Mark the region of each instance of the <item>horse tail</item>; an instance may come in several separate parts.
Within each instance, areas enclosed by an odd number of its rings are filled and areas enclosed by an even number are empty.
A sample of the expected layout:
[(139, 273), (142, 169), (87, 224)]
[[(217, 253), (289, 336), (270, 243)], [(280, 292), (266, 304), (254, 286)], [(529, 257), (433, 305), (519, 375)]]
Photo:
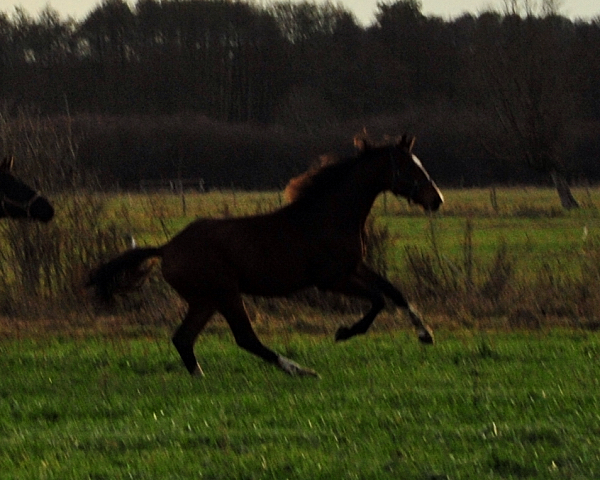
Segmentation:
[(101, 265), (92, 271), (85, 287), (93, 287), (97, 295), (102, 301), (107, 303), (113, 298), (116, 293), (123, 293), (140, 287), (148, 277), (153, 267), (156, 262), (151, 262), (145, 263), (145, 261), (154, 257), (162, 257), (162, 249), (159, 247), (149, 247), (145, 248), (136, 248), (129, 250), (106, 263)]

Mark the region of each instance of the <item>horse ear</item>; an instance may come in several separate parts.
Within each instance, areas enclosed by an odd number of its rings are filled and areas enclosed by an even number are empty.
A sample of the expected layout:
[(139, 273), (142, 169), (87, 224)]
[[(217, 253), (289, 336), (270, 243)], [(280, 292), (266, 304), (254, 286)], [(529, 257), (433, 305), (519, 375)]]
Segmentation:
[(14, 158), (15, 157), (11, 156), (9, 157), (5, 157), (0, 165), (0, 172), (4, 173), (8, 173), (11, 171), (14, 164)]
[(354, 139), (354, 144), (358, 151), (361, 153), (367, 150), (368, 149), (368, 145), (366, 139), (361, 136), (356, 136)]
[(412, 150), (416, 141), (416, 137), (414, 136), (413, 135), (410, 139), (410, 144), (408, 149), (410, 153)]

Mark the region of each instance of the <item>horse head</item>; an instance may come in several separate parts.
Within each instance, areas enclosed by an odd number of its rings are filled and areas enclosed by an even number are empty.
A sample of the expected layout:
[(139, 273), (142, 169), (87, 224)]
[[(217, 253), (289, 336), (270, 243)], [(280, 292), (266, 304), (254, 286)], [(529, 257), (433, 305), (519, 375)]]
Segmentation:
[(389, 166), (387, 173), (387, 181), (385, 189), (392, 191), (395, 195), (404, 197), (411, 203), (420, 204), (426, 211), (437, 211), (444, 200), (442, 194), (420, 161), (412, 152), (415, 141), (415, 137), (404, 135), (400, 137), (392, 139), (382, 146), (373, 147), (363, 138), (359, 137), (355, 138), (355, 145), (361, 153), (369, 152), (387, 161)]
[(13, 175), (11, 172), (14, 162), (14, 158), (10, 157), (4, 159), (0, 164), (0, 217), (21, 218), (27, 218), (45, 222), (50, 221), (54, 215), (54, 210), (51, 204), (35, 190)]

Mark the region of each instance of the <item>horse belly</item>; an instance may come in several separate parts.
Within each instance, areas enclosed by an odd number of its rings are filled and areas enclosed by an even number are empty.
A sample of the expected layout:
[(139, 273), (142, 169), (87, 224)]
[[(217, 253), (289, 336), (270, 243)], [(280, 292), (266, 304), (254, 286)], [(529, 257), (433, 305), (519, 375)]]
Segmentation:
[(245, 273), (240, 278), (240, 287), (243, 292), (254, 295), (273, 296), (286, 295), (307, 287), (315, 286), (326, 289), (334, 288), (355, 271), (362, 258), (359, 250), (347, 249), (342, 245), (337, 244), (328, 248), (323, 244), (319, 249), (315, 244), (305, 243), (297, 245), (290, 243), (284, 248), (267, 248), (268, 255), (262, 255), (260, 263), (253, 265), (245, 262), (245, 268), (239, 270)]
[(280, 296), (289, 294), (306, 287), (310, 284), (306, 269), (307, 263), (305, 258), (296, 251), (291, 251), (267, 249), (253, 258), (246, 257), (239, 265), (239, 272), (240, 290), (244, 293), (262, 296)]

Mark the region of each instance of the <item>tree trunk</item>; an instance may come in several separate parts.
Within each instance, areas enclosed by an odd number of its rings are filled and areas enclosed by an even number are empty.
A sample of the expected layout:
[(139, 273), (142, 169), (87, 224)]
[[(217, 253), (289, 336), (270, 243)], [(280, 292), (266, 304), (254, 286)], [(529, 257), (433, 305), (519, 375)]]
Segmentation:
[(568, 210), (573, 209), (579, 208), (579, 204), (572, 194), (568, 183), (564, 177), (556, 171), (552, 171), (551, 176), (560, 199), (562, 207)]

